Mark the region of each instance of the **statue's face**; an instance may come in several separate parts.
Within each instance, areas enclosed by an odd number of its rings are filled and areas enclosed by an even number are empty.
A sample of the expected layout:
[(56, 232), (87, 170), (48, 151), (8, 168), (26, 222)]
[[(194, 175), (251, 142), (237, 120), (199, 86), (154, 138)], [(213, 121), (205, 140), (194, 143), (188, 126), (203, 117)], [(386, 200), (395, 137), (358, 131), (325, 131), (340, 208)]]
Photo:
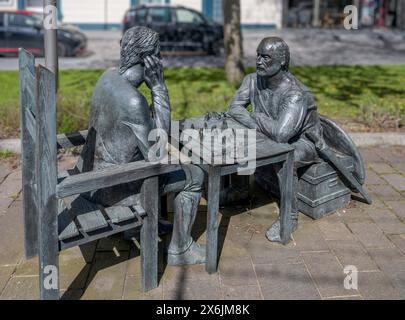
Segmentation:
[(272, 42), (264, 40), (259, 44), (257, 51), (257, 63), (256, 61), (257, 72), (260, 76), (269, 77), (276, 75), (282, 68), (284, 62), (279, 60), (280, 59), (276, 53)]

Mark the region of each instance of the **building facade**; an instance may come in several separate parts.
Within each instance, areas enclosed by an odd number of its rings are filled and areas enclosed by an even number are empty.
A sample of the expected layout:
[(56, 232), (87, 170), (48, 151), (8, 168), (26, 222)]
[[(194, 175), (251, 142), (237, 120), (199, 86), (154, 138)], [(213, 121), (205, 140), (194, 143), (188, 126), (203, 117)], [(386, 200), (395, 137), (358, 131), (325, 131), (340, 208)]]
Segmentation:
[[(393, 27), (405, 29), (405, 0), (241, 0), (241, 18), (242, 28), (271, 28), (294, 27), (341, 27), (344, 16), (343, 9), (346, 5), (355, 4), (359, 9), (360, 25), (367, 27)], [(103, 29), (120, 28), (125, 11), (132, 6), (149, 3), (162, 3), (185, 6), (203, 12), (205, 16), (218, 22), (223, 22), (222, 0), (58, 0), (58, 18), (61, 22), (74, 24), (84, 29)], [(43, 0), (0, 0), (0, 9), (25, 9), (35, 11), (42, 11)]]
[[(60, 21), (77, 25), (84, 29), (99, 29), (120, 28), (125, 11), (131, 6), (149, 3), (162, 3), (185, 6), (202, 12), (209, 18), (219, 22), (223, 22), (222, 7), (222, 0), (58, 0), (58, 17)], [(283, 0), (241, 0), (241, 15), (242, 27), (251, 28), (281, 28), (282, 6)], [(24, 9), (42, 12), (43, 0), (0, 0), (0, 9)]]

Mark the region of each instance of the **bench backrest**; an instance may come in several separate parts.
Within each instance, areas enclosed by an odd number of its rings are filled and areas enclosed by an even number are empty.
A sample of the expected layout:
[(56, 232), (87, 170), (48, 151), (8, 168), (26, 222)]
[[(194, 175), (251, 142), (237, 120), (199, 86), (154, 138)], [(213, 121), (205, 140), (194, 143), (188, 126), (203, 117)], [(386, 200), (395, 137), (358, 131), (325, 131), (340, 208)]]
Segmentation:
[(20, 79), (21, 126), (22, 172), (23, 210), (25, 234), (25, 252), (27, 259), (38, 255), (39, 241), (50, 241), (41, 235), (41, 228), (52, 228), (56, 221), (54, 214), (50, 208), (57, 206), (56, 190), (57, 180), (57, 153), (56, 130), (56, 102), (55, 75), (43, 66), (35, 67), (35, 57), (24, 49), (20, 49), (19, 59)]

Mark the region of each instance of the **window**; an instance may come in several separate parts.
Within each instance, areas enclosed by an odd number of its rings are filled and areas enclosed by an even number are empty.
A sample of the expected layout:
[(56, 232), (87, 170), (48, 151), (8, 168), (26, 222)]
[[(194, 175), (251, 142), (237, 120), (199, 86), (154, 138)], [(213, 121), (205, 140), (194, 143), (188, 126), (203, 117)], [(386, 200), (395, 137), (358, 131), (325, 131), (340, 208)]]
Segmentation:
[(176, 18), (178, 23), (189, 23), (200, 24), (204, 22), (201, 16), (197, 13), (189, 10), (183, 9), (179, 9), (177, 10), (176, 11)]
[(149, 9), (149, 13), (152, 22), (163, 23), (170, 23), (171, 21), (171, 12), (169, 8), (151, 8)]
[(0, 12), (0, 26), (1, 28), (4, 24), (4, 13)]
[(12, 6), (14, 5), (14, 1), (12, 0), (0, 0), (0, 7), (3, 6)]
[(43, 0), (26, 0), (26, 7), (37, 8), (42, 8), (43, 6)]
[(33, 28), (34, 27), (40, 27), (41, 25), (41, 21), (36, 18), (32, 16), (30, 16), (19, 14), (9, 14), (9, 25), (12, 26), (29, 27)]
[(142, 24), (146, 23), (147, 11), (146, 9), (138, 9), (140, 10), (136, 10), (135, 15), (135, 21)]

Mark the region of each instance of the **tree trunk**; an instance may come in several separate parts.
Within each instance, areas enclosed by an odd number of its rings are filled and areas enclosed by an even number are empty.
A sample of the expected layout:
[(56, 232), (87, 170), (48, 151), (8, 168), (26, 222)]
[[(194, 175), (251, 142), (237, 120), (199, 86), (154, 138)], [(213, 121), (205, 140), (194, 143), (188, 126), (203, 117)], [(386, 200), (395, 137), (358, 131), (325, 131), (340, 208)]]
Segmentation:
[(244, 72), (243, 59), (243, 49), (242, 42), (243, 42), (240, 22), (241, 22), (240, 4), (240, 0), (223, 0), (224, 26), (224, 40), (226, 63), (225, 68), (228, 82), (232, 84), (238, 84), (242, 81), (245, 74)]
[(405, 0), (398, 0), (397, 3), (397, 10), (396, 15), (397, 13), (396, 20), (396, 27), (399, 29), (404, 29), (405, 31)]

